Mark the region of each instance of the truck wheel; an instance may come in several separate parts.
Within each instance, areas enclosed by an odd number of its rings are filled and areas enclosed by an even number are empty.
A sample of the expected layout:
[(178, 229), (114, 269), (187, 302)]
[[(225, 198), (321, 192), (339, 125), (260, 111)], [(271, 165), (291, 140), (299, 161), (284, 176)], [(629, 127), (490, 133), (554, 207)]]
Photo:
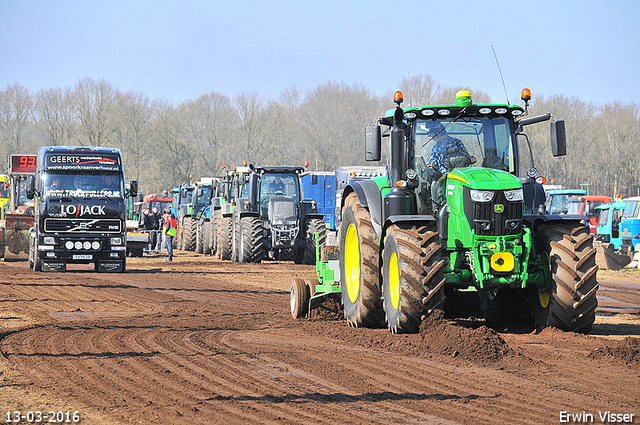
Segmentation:
[(195, 220), (191, 217), (185, 217), (183, 221), (184, 228), (183, 239), (183, 249), (189, 251), (194, 251), (196, 242), (196, 234), (197, 232)]
[(241, 219), (240, 224), (238, 255), (240, 262), (249, 262), (260, 263), (264, 256), (266, 243), (264, 239), (264, 233), (261, 219), (258, 217), (245, 217)]
[(221, 216), (219, 222), (218, 230), (217, 234), (218, 246), (217, 250), (218, 258), (222, 260), (231, 260), (232, 239), (231, 241), (232, 231), (232, 216), (226, 217)]
[(195, 248), (195, 252), (198, 253), (202, 254), (203, 252), (203, 237), (204, 239), (203, 230), (203, 223), (197, 223), (196, 226), (196, 233)]
[(290, 306), (292, 315), (294, 319), (302, 318), (306, 316), (308, 312), (310, 296), (309, 286), (302, 279), (296, 278), (291, 285)]
[(584, 333), (589, 333), (595, 320), (595, 310), (597, 306), (596, 292), (598, 288), (596, 273), (598, 268), (595, 262), (596, 251), (593, 247), (593, 234), (589, 233), (589, 228), (579, 223), (555, 223), (551, 222), (540, 226), (535, 232), (538, 251), (548, 255), (551, 279), (549, 292), (533, 291), (533, 308), (537, 328), (555, 327), (563, 330)]
[(342, 300), (343, 300), (345, 318), (350, 326), (359, 327), (379, 327), (384, 323), (384, 318), (379, 281), (379, 249), (377, 241), (377, 236), (373, 227), (370, 214), (360, 203), (355, 193), (350, 193), (346, 199), (342, 214), (342, 220), (340, 230), (340, 256)]
[(207, 255), (211, 254), (211, 239), (212, 237), (211, 222), (204, 222), (203, 227), (203, 250), (202, 252)]
[(441, 257), (441, 246), (438, 233), (430, 230), (425, 226), (418, 227), (402, 224), (389, 226), (384, 241), (382, 273), (385, 311), (389, 330), (393, 333), (413, 333), (418, 332), (424, 314), (429, 313), (435, 309), (441, 309), (444, 302), (444, 277), (442, 272), (444, 261)]
[(319, 235), (318, 241), (320, 246), (324, 246), (326, 243), (326, 226), (324, 221), (320, 219), (312, 219), (308, 221), (306, 228), (306, 236), (304, 254), (305, 264), (316, 265), (316, 242), (315, 233), (317, 232)]

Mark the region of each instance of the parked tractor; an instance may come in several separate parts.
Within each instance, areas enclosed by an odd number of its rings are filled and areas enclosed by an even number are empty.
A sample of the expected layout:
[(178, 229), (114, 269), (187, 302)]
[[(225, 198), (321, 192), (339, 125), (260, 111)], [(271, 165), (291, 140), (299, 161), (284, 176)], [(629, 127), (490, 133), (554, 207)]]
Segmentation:
[(222, 181), (220, 181), (216, 190), (216, 195), (212, 197), (210, 214), (211, 220), (211, 254), (222, 260), (231, 260), (232, 256), (233, 242), (232, 238), (233, 232), (233, 216), (236, 205), (236, 200), (246, 192), (247, 177), (252, 171), (245, 161), (243, 166), (237, 166), (231, 171), (227, 171)]
[(315, 264), (316, 245), (315, 232), (320, 234), (320, 244), (324, 244), (326, 237), (326, 227), (321, 214), (317, 213), (317, 202), (303, 199), (299, 175), (304, 172), (304, 167), (288, 166), (250, 166), (251, 173), (243, 175), (235, 182), (236, 196), (232, 230), (233, 237), (232, 260), (240, 262), (259, 262), (264, 259), (291, 260), (297, 263)]
[(35, 176), (36, 166), (36, 155), (11, 154), (8, 159), (9, 176), (2, 176), (2, 188), (1, 199), (3, 211), (0, 223), (0, 258), (27, 258), (29, 251), (29, 230), (34, 224), (34, 202), (26, 197), (28, 187), (27, 183), (28, 177)]
[(436, 309), (442, 309), (448, 296), (447, 308), (451, 313), (461, 308), (461, 292), (476, 291), (488, 324), (533, 322), (540, 328), (550, 326), (577, 332), (589, 332), (595, 319), (597, 280), (593, 236), (582, 222), (583, 215), (545, 215), (545, 194), (541, 184), (537, 183), (537, 170), (532, 166), (523, 172), (528, 158), (519, 154), (530, 150), (519, 147), (519, 141), (529, 141), (523, 131), (526, 126), (550, 120), (552, 154), (556, 156), (566, 155), (565, 123), (548, 114), (527, 117), (530, 92), (525, 88), (522, 96), (525, 106), (498, 104), (473, 104), (469, 91), (458, 91), (454, 105), (401, 108), (402, 92), (396, 92), (394, 99), (397, 106), (365, 131), (365, 160), (380, 161), (382, 135), (389, 138), (388, 175), (350, 184), (345, 187), (341, 201), (340, 248), (339, 256), (342, 298), (345, 318), (352, 327), (387, 327), (394, 333), (418, 331), (423, 317)]

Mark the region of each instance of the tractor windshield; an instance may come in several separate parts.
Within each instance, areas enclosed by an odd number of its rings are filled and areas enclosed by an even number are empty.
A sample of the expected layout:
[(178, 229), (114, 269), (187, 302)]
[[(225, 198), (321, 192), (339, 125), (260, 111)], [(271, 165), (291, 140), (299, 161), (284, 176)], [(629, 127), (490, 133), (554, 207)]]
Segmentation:
[(294, 173), (279, 173), (277, 174), (264, 174), (262, 177), (260, 195), (261, 200), (267, 198), (277, 195), (285, 196), (294, 198), (295, 202), (298, 203), (298, 176)]
[[(414, 167), (420, 175), (424, 175), (428, 164), (436, 165), (440, 161), (448, 171), (459, 166), (474, 166), (497, 169), (515, 173), (516, 166), (511, 121), (503, 117), (484, 117), (467, 117), (445, 120), (416, 120), (414, 127), (414, 137), (413, 156), (410, 160), (409, 167)], [(454, 157), (460, 158), (455, 162)]]

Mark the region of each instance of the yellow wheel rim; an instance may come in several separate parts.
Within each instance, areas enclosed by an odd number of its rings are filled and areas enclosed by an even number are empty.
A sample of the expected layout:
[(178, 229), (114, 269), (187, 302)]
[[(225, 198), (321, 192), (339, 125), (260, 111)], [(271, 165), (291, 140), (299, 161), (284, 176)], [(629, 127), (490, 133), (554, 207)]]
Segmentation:
[(539, 304), (540, 302), (541, 307), (545, 308), (548, 306), (550, 299), (550, 293), (548, 292), (541, 292), (540, 288), (538, 288)]
[(346, 231), (344, 260), (345, 264), (345, 279), (348, 296), (351, 302), (355, 303), (359, 295), (360, 289), (360, 257), (359, 244), (357, 230), (354, 224), (350, 223)]
[(399, 268), (398, 263), (398, 259), (395, 251), (391, 256), (389, 263), (389, 274), (388, 279), (390, 300), (393, 307), (396, 311), (399, 307), (400, 285)]

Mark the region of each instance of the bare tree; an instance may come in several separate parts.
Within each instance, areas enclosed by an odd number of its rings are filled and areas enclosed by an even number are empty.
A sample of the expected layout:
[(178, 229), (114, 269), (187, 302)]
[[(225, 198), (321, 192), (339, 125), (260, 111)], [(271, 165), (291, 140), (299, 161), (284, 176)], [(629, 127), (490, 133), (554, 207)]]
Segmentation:
[(222, 164), (227, 162), (235, 156), (235, 148), (237, 144), (236, 135), (236, 117), (230, 100), (227, 96), (214, 92), (198, 97), (195, 101), (189, 101), (182, 104), (180, 108), (185, 119), (185, 133), (188, 140), (188, 144), (194, 152), (194, 160), (193, 169), (196, 174), (212, 176), (221, 174)]
[(116, 107), (115, 90), (107, 80), (101, 80), (97, 81), (89, 78), (84, 78), (79, 81), (74, 88), (72, 94), (75, 110), (80, 123), (78, 139), (82, 144), (87, 144), (91, 146), (101, 146), (109, 142), (111, 136), (115, 130), (112, 122)]
[(133, 171), (133, 178), (137, 180), (141, 178), (142, 170), (147, 164), (151, 157), (150, 152), (153, 148), (151, 143), (153, 131), (152, 122), (154, 115), (153, 107), (145, 93), (131, 91), (126, 93), (117, 92), (117, 107), (115, 108), (113, 121), (115, 145), (121, 148), (123, 152), (123, 160), (127, 169)]
[(262, 163), (274, 155), (281, 146), (283, 131), (282, 127), (284, 118), (281, 109), (273, 102), (266, 101), (257, 93), (242, 92), (235, 97), (233, 103), (236, 109), (240, 138), (239, 155), (237, 160), (242, 160), (243, 154), (248, 162)]
[(75, 118), (73, 105), (71, 99), (71, 89), (67, 88), (63, 89), (59, 88), (54, 88), (47, 90), (40, 90), (37, 95), (36, 102), (36, 110), (41, 124), (45, 126), (49, 139), (48, 143), (52, 145), (67, 145), (71, 143), (77, 128), (77, 122)]
[(0, 91), (0, 135), (2, 146), (2, 157), (7, 158), (9, 154), (16, 153), (25, 148), (25, 138), (29, 133), (33, 126), (34, 112), (35, 101), (26, 88), (16, 83), (13, 85), (7, 85), (4, 90)]

